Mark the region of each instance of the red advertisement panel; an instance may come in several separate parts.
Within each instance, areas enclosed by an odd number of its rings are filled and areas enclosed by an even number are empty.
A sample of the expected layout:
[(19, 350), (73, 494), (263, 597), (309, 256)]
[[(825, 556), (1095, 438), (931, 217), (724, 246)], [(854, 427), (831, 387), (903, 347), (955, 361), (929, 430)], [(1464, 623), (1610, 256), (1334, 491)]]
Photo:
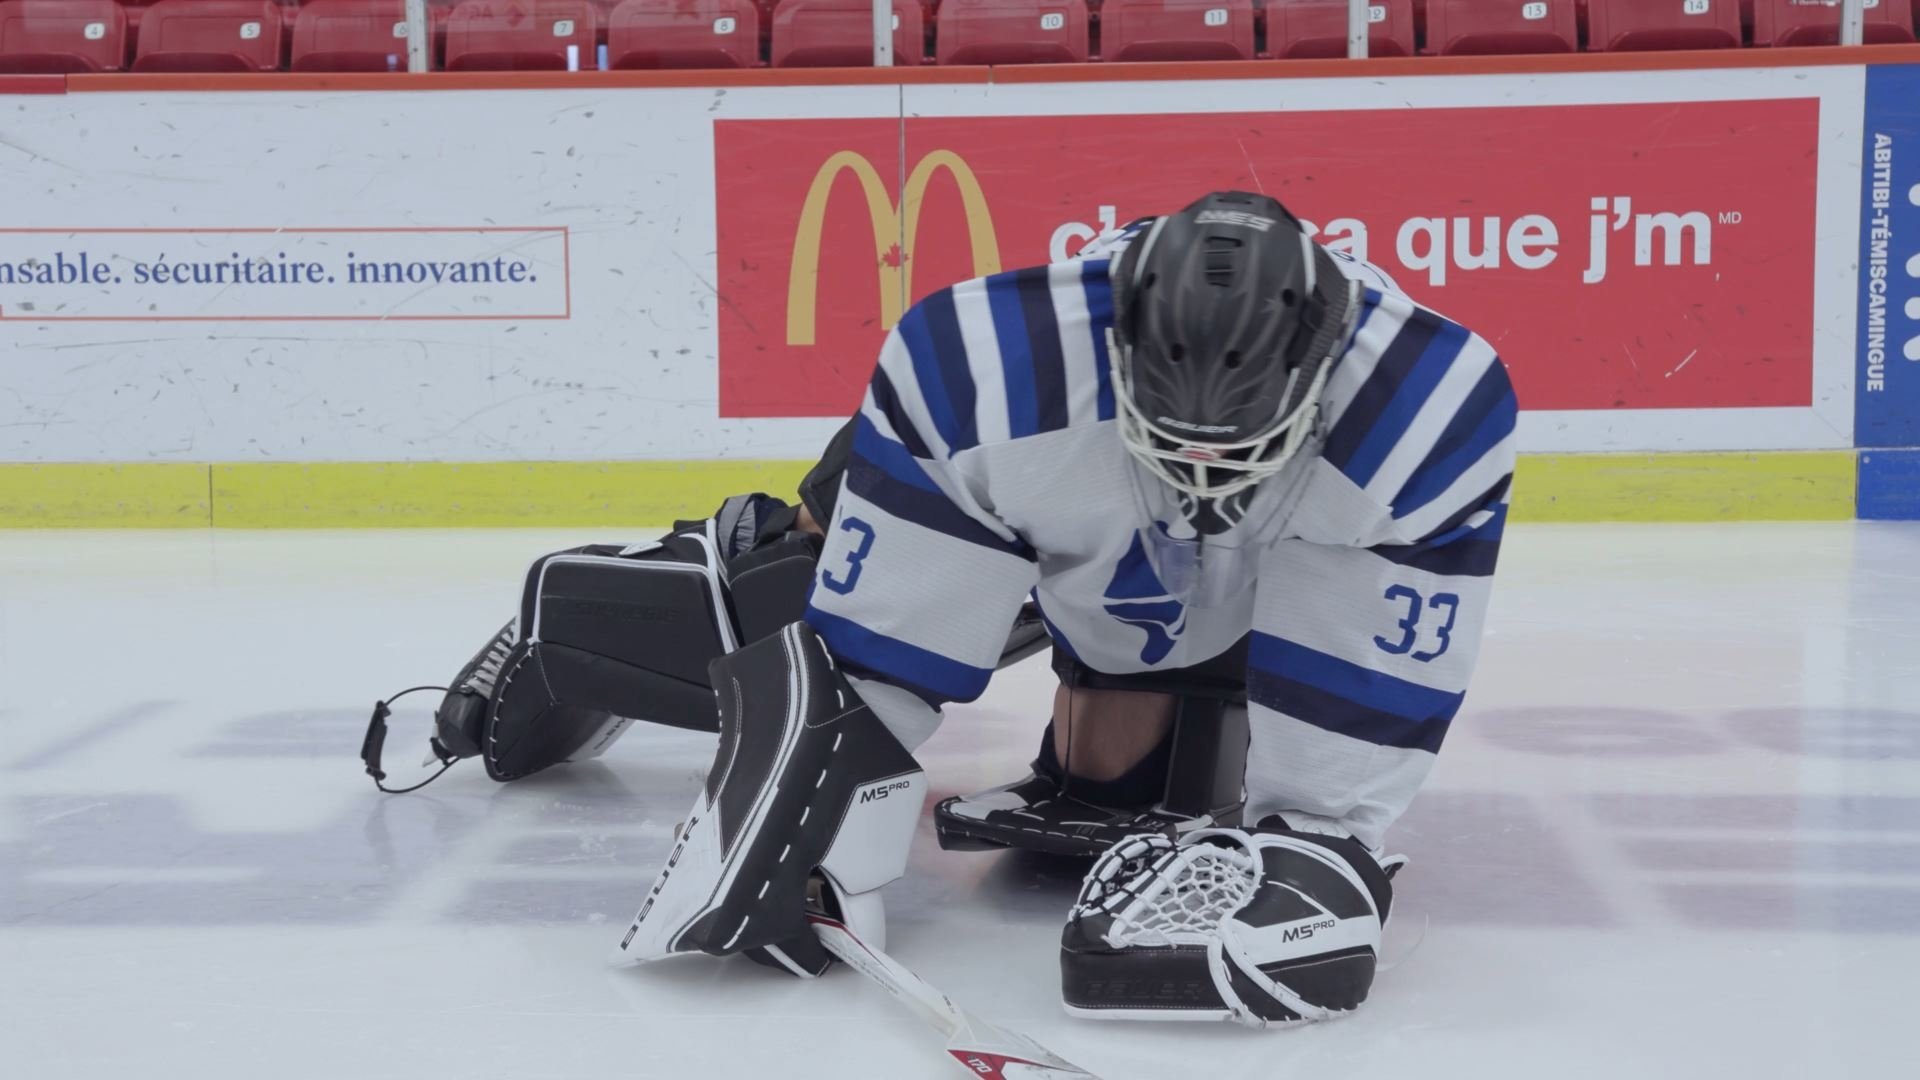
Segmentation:
[(1381, 265), (1413, 296), (1489, 338), (1512, 368), (1524, 408), (1534, 410), (1797, 406), (1810, 404), (1818, 101), (1797, 100), (1284, 113), (940, 118), (897, 120), (780, 120), (716, 122), (721, 414), (735, 417), (845, 415), (855, 407), (884, 333), (914, 299), (961, 278), (1065, 257), (1103, 226), (1174, 209), (1212, 188), (1266, 190), (1314, 226), (1321, 242)]

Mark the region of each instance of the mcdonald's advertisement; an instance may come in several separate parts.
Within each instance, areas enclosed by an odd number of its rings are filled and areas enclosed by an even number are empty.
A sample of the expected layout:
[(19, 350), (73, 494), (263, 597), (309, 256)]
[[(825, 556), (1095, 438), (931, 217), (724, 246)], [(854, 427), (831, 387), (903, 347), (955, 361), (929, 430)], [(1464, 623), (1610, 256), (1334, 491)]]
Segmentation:
[(1331, 247), (1379, 265), (1417, 300), (1467, 324), (1492, 342), (1512, 369), (1524, 408), (1534, 411), (1704, 409), (1808, 406), (1813, 398), (1814, 288), (1819, 102), (1811, 97), (1755, 101), (1262, 113), (717, 121), (714, 125), (720, 414), (732, 417), (842, 416), (856, 407), (879, 345), (904, 308), (930, 291), (967, 277), (1069, 257), (1101, 229), (1177, 208), (1209, 189), (1261, 190), (1280, 198)]

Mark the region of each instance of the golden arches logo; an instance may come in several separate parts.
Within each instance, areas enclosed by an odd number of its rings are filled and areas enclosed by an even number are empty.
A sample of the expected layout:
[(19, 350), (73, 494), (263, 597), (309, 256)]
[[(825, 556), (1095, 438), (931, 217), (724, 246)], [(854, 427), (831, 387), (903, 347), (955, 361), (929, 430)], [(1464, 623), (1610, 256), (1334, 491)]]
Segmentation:
[(842, 170), (852, 172), (862, 189), (873, 231), (882, 327), (889, 330), (898, 323), (911, 292), (912, 260), (926, 188), (935, 173), (944, 168), (958, 186), (969, 234), (975, 275), (999, 273), (1001, 260), (991, 214), (978, 180), (963, 159), (949, 150), (935, 150), (922, 157), (906, 178), (898, 205), (892, 201), (876, 169), (866, 157), (853, 151), (836, 152), (819, 168), (805, 196), (795, 238), (790, 269), (786, 338), (789, 345), (815, 344), (820, 251), (826, 210), (834, 185)]

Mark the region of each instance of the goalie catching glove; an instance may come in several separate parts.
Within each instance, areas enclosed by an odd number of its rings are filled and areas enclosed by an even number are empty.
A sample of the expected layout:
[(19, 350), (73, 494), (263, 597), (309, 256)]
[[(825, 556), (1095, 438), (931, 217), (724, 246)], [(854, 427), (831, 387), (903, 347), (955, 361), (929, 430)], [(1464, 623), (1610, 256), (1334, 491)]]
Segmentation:
[(798, 623), (713, 661), (710, 676), (719, 704), (720, 743), (715, 762), (667, 860), (619, 947), (624, 957), (644, 961), (696, 950), (722, 956), (740, 951), (803, 976), (818, 975), (830, 961), (807, 922), (811, 883), (824, 878), (826, 897), (813, 903), (842, 919), (862, 939), (883, 948), (884, 919), (876, 891), (902, 874), (926, 792), (926, 777), (913, 758), (835, 669), (823, 643), (808, 626)]
[(1230, 1019), (1255, 1027), (1329, 1018), (1357, 1008), (1368, 996), (1391, 902), (1391, 875), (1405, 859), (1378, 860), (1358, 842), (1346, 837), (1279, 829), (1203, 829), (1176, 840), (1158, 834), (1133, 837), (1110, 849), (1090, 870), (1062, 937), (1063, 994), (1069, 1014), (1089, 1018), (1200, 1020)]

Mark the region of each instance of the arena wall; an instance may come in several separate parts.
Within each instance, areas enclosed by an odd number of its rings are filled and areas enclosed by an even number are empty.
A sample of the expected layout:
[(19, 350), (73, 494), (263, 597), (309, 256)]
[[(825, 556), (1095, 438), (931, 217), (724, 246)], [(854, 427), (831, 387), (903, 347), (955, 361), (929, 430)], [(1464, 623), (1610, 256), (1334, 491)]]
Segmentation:
[(1066, 256), (1103, 226), (1179, 205), (1210, 187), (1260, 188), (1287, 201), (1332, 245), (1380, 264), (1418, 299), (1467, 323), (1494, 343), (1512, 368), (1523, 406), (1516, 515), (1533, 520), (1914, 517), (1920, 510), (1920, 216), (1920, 48), (1754, 54), (869, 71), (488, 76), (93, 76), (0, 79), (0, 525), (645, 524), (699, 514), (734, 489), (784, 490), (856, 402), (881, 335), (910, 300), (957, 277)]

